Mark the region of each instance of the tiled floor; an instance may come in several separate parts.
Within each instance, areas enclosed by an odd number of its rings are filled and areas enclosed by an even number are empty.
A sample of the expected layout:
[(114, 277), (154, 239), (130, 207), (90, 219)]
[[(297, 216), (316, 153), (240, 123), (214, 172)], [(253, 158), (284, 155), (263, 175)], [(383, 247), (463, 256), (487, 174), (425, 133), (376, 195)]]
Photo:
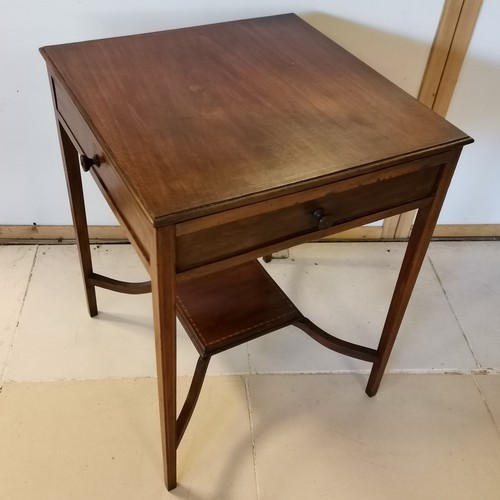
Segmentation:
[[(334, 499), (500, 499), (500, 242), (432, 243), (378, 395), (370, 399), (363, 393), (369, 365), (329, 352), (290, 327), (215, 357), (192, 421), (179, 449), (179, 488), (168, 494), (162, 484), (150, 297), (121, 295), (99, 290), (99, 317), (92, 319), (87, 316), (75, 246), (0, 246), (0, 500), (132, 499), (301, 500)], [(349, 340), (375, 347), (404, 249), (403, 243), (325, 243), (292, 248), (290, 259), (274, 261), (266, 267), (304, 313), (326, 329)], [(140, 263), (128, 245), (107, 245), (92, 249), (96, 271), (131, 280), (146, 278)], [(183, 331), (179, 331), (179, 399), (185, 395), (197, 355)]]

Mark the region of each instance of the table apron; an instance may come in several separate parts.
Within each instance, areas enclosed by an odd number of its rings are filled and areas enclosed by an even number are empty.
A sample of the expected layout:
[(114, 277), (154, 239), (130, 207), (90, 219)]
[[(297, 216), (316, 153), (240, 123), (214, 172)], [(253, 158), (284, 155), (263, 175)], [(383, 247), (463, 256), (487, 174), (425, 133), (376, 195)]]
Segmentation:
[(447, 154), (440, 154), (332, 183), (328, 185), (275, 199), (177, 224), (176, 229), (177, 273), (196, 274), (220, 267), (217, 263), (245, 257), (255, 257), (277, 248), (282, 248), (306, 241), (316, 240), (325, 236), (423, 206), (433, 197), (447, 159)]

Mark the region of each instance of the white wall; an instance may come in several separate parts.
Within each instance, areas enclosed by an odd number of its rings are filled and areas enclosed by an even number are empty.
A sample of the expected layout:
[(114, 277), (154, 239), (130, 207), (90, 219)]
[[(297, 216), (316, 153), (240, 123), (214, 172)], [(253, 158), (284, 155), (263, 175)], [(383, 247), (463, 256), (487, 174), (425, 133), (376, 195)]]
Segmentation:
[(484, 0), (476, 26), (447, 116), (447, 118), (474, 138), (476, 142), (464, 149), (454, 178), (439, 220), (443, 224), (474, 224), (481, 223), (500, 224), (500, 37), (500, 2), (496, 0)]
[[(289, 12), (295, 12), (413, 95), (417, 94), (444, 0), (377, 0), (288, 0), (251, 0), (185, 0), (181, 3), (157, 0), (16, 0), (0, 2), (0, 62), (3, 73), (0, 90), (0, 224), (71, 224), (49, 88), (43, 60), (37, 51), (40, 46), (96, 38), (106, 37)], [(115, 219), (93, 184), (86, 182), (88, 216), (90, 224), (115, 224)]]

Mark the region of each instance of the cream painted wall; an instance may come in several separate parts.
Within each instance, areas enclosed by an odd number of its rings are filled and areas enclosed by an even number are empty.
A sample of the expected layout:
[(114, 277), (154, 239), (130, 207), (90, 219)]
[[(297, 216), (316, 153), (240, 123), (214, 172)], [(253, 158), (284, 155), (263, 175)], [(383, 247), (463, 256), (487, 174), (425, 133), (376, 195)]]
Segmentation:
[[(417, 94), (444, 0), (377, 0), (345, 0), (271, 1), (185, 0), (181, 3), (162, 0), (18, 0), (11, 2), (0, 0), (0, 61), (3, 73), (0, 89), (0, 224), (71, 224), (49, 89), (43, 60), (37, 51), (39, 46), (96, 38), (107, 37), (288, 12), (295, 12), (413, 95)], [(115, 224), (115, 219), (93, 184), (85, 181), (88, 215), (90, 224)]]

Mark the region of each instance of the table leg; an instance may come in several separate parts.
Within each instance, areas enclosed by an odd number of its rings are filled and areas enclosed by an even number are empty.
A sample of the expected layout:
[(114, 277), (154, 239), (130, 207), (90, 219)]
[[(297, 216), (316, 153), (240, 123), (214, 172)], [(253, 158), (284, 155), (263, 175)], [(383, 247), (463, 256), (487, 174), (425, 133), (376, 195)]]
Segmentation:
[(160, 416), (162, 447), (165, 483), (168, 491), (176, 487), (176, 459), (177, 437), (176, 414), (176, 337), (175, 292), (175, 237), (173, 227), (167, 226), (156, 230), (154, 243), (151, 255), (151, 264), (150, 268), (153, 304), (156, 358)]
[(429, 204), (419, 209), (408, 244), (384, 326), (377, 351), (379, 358), (373, 365), (366, 389), (366, 393), (371, 397), (377, 393), (379, 386), (410, 298), (428, 247), (447, 191), (461, 150), (450, 152), (449, 160), (443, 170), (435, 195)]
[(62, 125), (58, 122), (58, 128), (60, 144), (62, 152), (67, 186), (76, 238), (79, 254), (81, 267), (86, 293), (87, 303), (90, 316), (96, 316), (98, 312), (96, 299), (95, 286), (90, 283), (90, 279), (93, 274), (87, 223), (84, 201), (79, 162), (78, 153), (67, 133)]

